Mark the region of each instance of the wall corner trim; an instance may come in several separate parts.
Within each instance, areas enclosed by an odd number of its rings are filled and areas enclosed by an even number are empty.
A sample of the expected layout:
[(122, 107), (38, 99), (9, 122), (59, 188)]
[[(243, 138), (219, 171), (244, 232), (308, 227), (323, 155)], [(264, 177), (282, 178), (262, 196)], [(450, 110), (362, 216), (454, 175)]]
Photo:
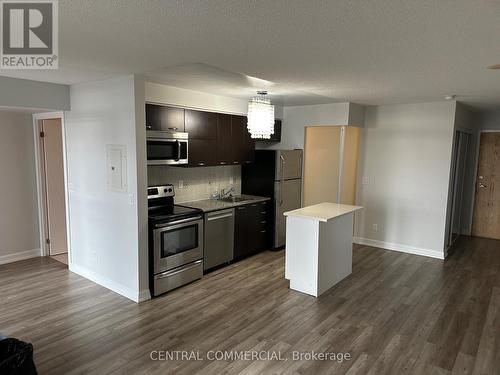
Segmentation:
[(28, 250), (24, 251), (21, 251), (11, 254), (4, 255), (0, 256), (0, 265), (5, 264), (11, 263), (41, 256), (41, 251), (40, 247), (35, 249)]
[(138, 301), (136, 302), (140, 303), (151, 299), (151, 296), (150, 291), (151, 290), (148, 289), (140, 291), (138, 297)]
[(444, 260), (445, 256), (444, 252), (438, 250), (421, 248), (405, 245), (386, 242), (382, 241), (359, 237), (354, 237), (353, 240), (354, 243), (361, 245), (371, 246), (384, 249), (386, 250), (395, 251), (412, 254), (416, 255), (429, 257)]
[(141, 302), (140, 295), (144, 293), (144, 290), (140, 293), (132, 289), (117, 282), (101, 276), (90, 270), (85, 267), (80, 266), (73, 263), (68, 266), (70, 271), (79, 275), (93, 282), (106, 288), (131, 300), (137, 303)]

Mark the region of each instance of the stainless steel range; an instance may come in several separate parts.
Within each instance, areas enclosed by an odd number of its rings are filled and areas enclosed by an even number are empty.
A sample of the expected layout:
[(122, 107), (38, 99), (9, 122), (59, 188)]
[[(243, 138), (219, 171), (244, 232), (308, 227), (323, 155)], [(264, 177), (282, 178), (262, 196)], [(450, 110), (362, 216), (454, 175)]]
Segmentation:
[(173, 184), (148, 188), (148, 206), (150, 249), (150, 287), (152, 295), (156, 296), (186, 284), (202, 277), (203, 273), (203, 214), (201, 210), (174, 205), (174, 198), (175, 194)]

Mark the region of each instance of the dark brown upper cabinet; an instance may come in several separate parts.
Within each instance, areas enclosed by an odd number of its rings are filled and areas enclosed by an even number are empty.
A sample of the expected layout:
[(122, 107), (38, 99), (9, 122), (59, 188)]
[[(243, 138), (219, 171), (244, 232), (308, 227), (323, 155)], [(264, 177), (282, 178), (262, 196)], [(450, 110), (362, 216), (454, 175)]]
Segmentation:
[(251, 137), (247, 129), (247, 120), (246, 116), (241, 116), (194, 110), (151, 104), (146, 104), (146, 126), (148, 130), (176, 131), (187, 132), (189, 137), (188, 154), (188, 167), (223, 165), (248, 164), (254, 162), (255, 142)]
[(281, 136), (282, 124), (282, 120), (278, 119), (275, 119), (274, 128), (274, 133), (272, 134), (270, 139), (258, 139), (259, 142), (281, 142)]
[(217, 113), (200, 111), (186, 109), (185, 112), (185, 130), (189, 135), (189, 139), (217, 139), (217, 129), (218, 115)]
[(217, 147), (216, 151), (217, 155), (217, 164), (221, 165), (238, 164), (236, 159), (234, 158), (233, 131), (232, 133), (231, 115), (225, 114), (219, 114), (218, 118), (217, 131)]
[(150, 104), (146, 104), (146, 126), (147, 130), (173, 131), (184, 132), (185, 126), (185, 110), (181, 108)]
[(218, 165), (215, 151), (217, 147), (217, 139), (191, 139), (190, 137), (188, 148), (188, 167), (196, 167), (211, 166)]
[(282, 120), (278, 119), (275, 120), (274, 129), (274, 133), (271, 135), (270, 142), (281, 142), (281, 136), (282, 124)]
[(233, 158), (235, 163), (244, 164), (249, 164), (253, 162), (255, 157), (255, 141), (251, 137), (248, 131), (247, 126), (247, 117), (243, 116), (239, 116), (233, 115), (231, 118), (231, 123), (233, 143)]

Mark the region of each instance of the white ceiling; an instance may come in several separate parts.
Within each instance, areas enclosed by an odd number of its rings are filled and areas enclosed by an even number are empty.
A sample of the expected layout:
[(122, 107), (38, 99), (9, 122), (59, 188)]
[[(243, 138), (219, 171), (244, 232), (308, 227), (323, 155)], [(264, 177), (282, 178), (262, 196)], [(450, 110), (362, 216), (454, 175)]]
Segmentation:
[(480, 107), (500, 105), (500, 71), (487, 70), (486, 66), (500, 62), (500, 0), (379, 0), (375, 1), (293, 0), (165, 0), (59, 0), (60, 38), (60, 69), (56, 71), (0, 71), (2, 75), (68, 84), (105, 78), (127, 73), (143, 73), (155, 80), (182, 87), (239, 97), (251, 97), (256, 89), (267, 88), (277, 101), (290, 105), (350, 101), (365, 104), (403, 103), (442, 100), (445, 95), (456, 94), (458, 100)]

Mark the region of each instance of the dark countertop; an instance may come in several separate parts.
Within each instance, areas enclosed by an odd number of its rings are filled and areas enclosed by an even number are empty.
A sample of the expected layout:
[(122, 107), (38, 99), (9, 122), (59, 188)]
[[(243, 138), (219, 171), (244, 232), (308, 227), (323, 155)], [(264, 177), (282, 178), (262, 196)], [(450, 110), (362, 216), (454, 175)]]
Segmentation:
[(223, 201), (221, 200), (209, 199), (193, 201), (179, 203), (176, 205), (183, 206), (193, 208), (202, 209), (205, 213), (208, 212), (233, 208), (239, 206), (255, 203), (262, 202), (270, 200), (270, 198), (250, 195), (240, 195), (236, 198), (244, 198), (244, 201), (234, 202)]

